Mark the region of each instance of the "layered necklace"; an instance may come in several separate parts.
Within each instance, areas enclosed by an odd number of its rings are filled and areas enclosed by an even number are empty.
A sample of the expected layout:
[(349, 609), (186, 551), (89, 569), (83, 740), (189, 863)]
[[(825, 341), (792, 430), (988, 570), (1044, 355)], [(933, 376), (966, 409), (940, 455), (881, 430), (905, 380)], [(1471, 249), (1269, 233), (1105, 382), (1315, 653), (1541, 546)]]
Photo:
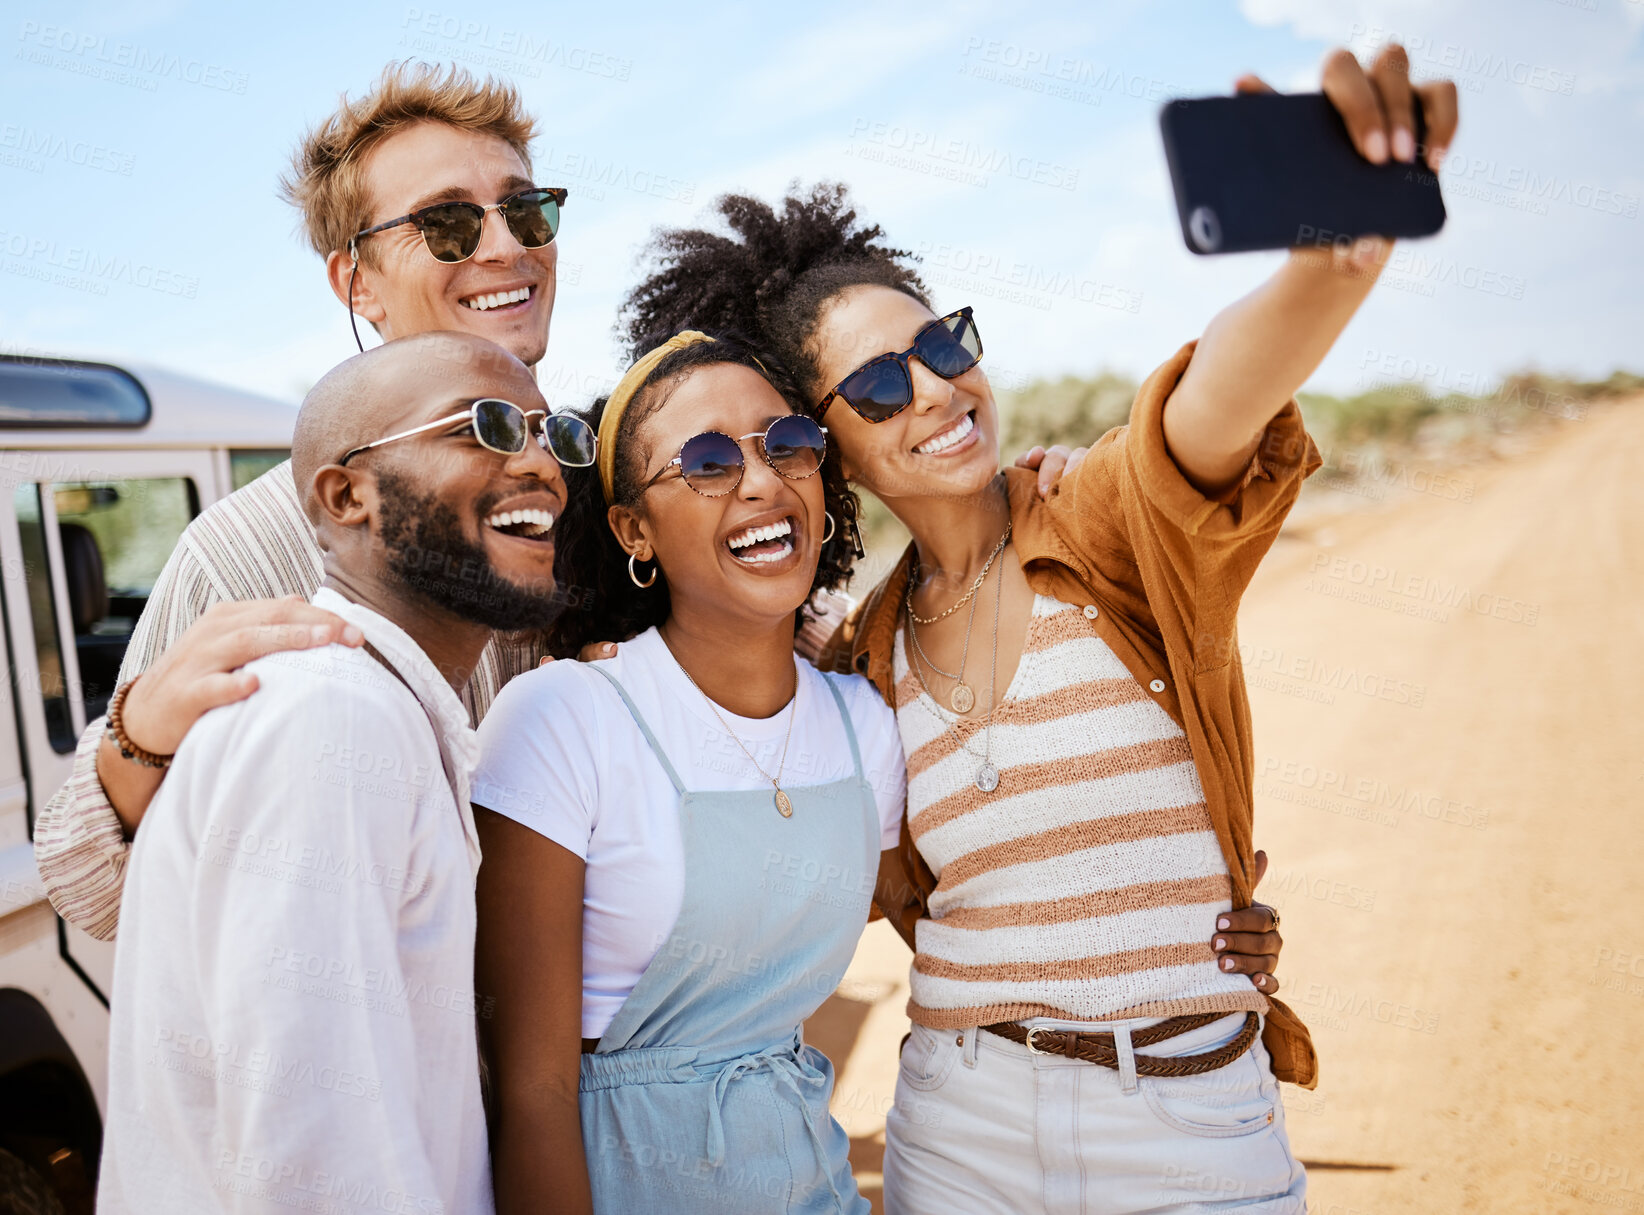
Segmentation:
[[(953, 736), (960, 750), (981, 761), (974, 778), (975, 785), (981, 792), (990, 793), (997, 788), (1000, 778), (998, 771), (991, 763), (991, 723), (995, 707), (998, 642), (1004, 574), (997, 581), (993, 619), (988, 706), (982, 729), (984, 750), (980, 757), (971, 749), (957, 729), (957, 716), (951, 722), (940, 709), (926, 679), (923, 666), (928, 664), (939, 673), (947, 675), (928, 660), (918, 639), (917, 625), (932, 623), (955, 610), (964, 600), (939, 616), (926, 619), (918, 617), (912, 610), (912, 578), (908, 598), (908, 631), (913, 644), (909, 652), (910, 661), (923, 691), (931, 701), (927, 708)], [(1008, 524), (1004, 534), (965, 599), (973, 598), (987, 576), (991, 566), (1010, 539), (1011, 529)], [(962, 714), (974, 706), (974, 695), (966, 685), (959, 683), (952, 699), (956, 711)], [(962, 674), (969, 643), (969, 623), (960, 669)], [(964, 689), (964, 698), (957, 695), (959, 687)]]
[(734, 740), (756, 770), (773, 785), (775, 807), (782, 817), (789, 818), (793, 815), (792, 802), (780, 785), (780, 778), (785, 767), (785, 761), (797, 708), (798, 690), (797, 680), (794, 694), (789, 707), (789, 720), (777, 772), (774, 777), (762, 767), (726, 720), (713, 700), (707, 696), (669, 648), (668, 652), (680, 671), (698, 692), (730, 737)]
[[(974, 691), (964, 680), (976, 604), (976, 595), (986, 579), (996, 559), (1010, 541), (1012, 527), (1008, 522), (1006, 529), (966, 594), (944, 611), (928, 618), (919, 616), (914, 609), (913, 599), (920, 572), (916, 554), (907, 589), (905, 606), (910, 622), (910, 635), (920, 659), (935, 672), (954, 682), (949, 697), (949, 702), (955, 713), (968, 713), (975, 704)], [(949, 672), (936, 665), (923, 650), (914, 624), (935, 624), (968, 603), (972, 606), (967, 618), (965, 638), (958, 672)]]

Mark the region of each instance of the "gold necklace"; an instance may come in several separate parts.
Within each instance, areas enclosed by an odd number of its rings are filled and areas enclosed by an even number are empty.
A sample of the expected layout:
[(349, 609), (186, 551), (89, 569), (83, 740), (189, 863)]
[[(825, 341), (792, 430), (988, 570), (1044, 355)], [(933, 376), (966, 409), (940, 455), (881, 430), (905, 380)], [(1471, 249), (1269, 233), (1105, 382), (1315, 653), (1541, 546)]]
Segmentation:
[(785, 819), (793, 815), (793, 807), (790, 799), (780, 786), (779, 779), (785, 767), (785, 760), (797, 707), (798, 684), (796, 679), (795, 693), (790, 703), (789, 721), (777, 774), (775, 778), (765, 771), (725, 719), (712, 699), (707, 696), (669, 648), (668, 652), (680, 671), (700, 694), (722, 726), (738, 745), (750, 762), (763, 777), (771, 782), (775, 791), (774, 800), (776, 809)]
[(913, 609), (913, 593), (919, 577), (919, 565), (916, 551), (907, 592), (907, 608), (910, 618), (919, 624), (931, 625), (947, 617), (971, 600), (983, 584), (992, 565), (1009, 541), (1012, 533), (1012, 525), (1008, 521), (1006, 529), (977, 577), (965, 595), (940, 614), (927, 618), (918, 616)]
[[(924, 651), (917, 632), (917, 626), (912, 623), (911, 598), (910, 594), (909, 613), (910, 617), (909, 632), (919, 656), (933, 671), (953, 681), (954, 685), (950, 691), (949, 703), (957, 713), (968, 713), (974, 705), (974, 690), (963, 680), (973, 628), (975, 611), (980, 599), (972, 597), (970, 611), (967, 616), (966, 634), (958, 672), (949, 672), (935, 664)], [(910, 578), (910, 592), (913, 583)]]
[[(999, 786), (1000, 774), (991, 761), (991, 724), (995, 706), (998, 642), (1004, 575), (1002, 570), (996, 591), (989, 691), (989, 706), (983, 726), (984, 753), (974, 778), (974, 785), (983, 793), (991, 793)], [(950, 723), (937, 706), (915, 654), (909, 652), (908, 656), (922, 689), (932, 702), (925, 706), (923, 700), (917, 700), (950, 731), (959, 747), (972, 758), (977, 758), (957, 729), (957, 719)], [(910, 619), (909, 632), (914, 630)]]

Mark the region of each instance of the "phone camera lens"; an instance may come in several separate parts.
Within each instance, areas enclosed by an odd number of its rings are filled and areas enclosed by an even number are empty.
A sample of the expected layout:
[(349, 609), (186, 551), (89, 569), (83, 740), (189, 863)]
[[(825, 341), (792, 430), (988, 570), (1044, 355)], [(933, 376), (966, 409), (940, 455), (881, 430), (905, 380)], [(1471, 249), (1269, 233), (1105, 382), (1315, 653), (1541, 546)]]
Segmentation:
[(1215, 213), (1210, 207), (1202, 205), (1195, 208), (1189, 216), (1189, 231), (1194, 244), (1202, 253), (1214, 253), (1221, 246), (1222, 236), (1219, 221)]

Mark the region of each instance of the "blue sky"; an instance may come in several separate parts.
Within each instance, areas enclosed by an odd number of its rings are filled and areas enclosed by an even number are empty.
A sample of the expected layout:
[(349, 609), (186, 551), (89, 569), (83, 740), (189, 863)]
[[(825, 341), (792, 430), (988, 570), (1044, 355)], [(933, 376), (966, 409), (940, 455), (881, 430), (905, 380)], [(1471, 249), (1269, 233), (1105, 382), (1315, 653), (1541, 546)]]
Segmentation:
[(1349, 391), (1386, 378), (1474, 390), (1524, 366), (1599, 377), (1620, 366), (1644, 371), (1644, 52), (1644, 0), (1277, 0), (995, 4), (659, 5), (510, 3), (225, 5), (136, 0), (87, 4), (0, 0), (0, 350), (146, 360), (282, 397), (293, 396), (354, 349), (346, 320), (274, 185), (299, 134), (396, 57), (453, 60), (511, 76), (543, 123), (537, 179), (571, 189), (561, 234), (561, 284), (543, 385), (554, 404), (580, 404), (615, 378), (614, 315), (652, 228), (702, 220), (714, 196), (734, 188), (774, 197), (792, 180), (843, 179), (896, 243), (920, 251), (940, 309), (976, 305), (996, 382), (1008, 389), (1035, 376), (1109, 368), (1140, 376), (1273, 269), (1277, 254), (1197, 259), (1181, 246), (1156, 121), (1161, 98), (1224, 92), (1247, 69), (1286, 89), (1313, 88), (1324, 49), (1346, 43), (1368, 58), (1390, 35), (1407, 40), (1417, 76), (1451, 74), (1460, 84), (1464, 121), (1443, 178), (1451, 222), (1438, 238), (1409, 245), (1312, 382), (1320, 390)]

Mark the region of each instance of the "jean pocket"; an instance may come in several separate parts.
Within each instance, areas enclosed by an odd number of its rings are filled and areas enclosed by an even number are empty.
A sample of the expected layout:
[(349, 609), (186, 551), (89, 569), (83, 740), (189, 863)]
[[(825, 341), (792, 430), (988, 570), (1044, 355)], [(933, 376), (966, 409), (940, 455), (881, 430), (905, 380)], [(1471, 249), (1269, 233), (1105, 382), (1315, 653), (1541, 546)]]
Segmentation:
[(957, 1031), (935, 1031), (915, 1023), (900, 1056), (900, 1076), (910, 1087), (923, 1092), (933, 1091), (941, 1086), (950, 1072), (960, 1052), (959, 1047), (948, 1040), (946, 1035)]
[(1139, 1077), (1139, 1085), (1147, 1104), (1157, 1118), (1171, 1128), (1196, 1137), (1213, 1138), (1248, 1136), (1272, 1126), (1276, 1117), (1277, 1085), (1270, 1084), (1254, 1051), (1249, 1051), (1224, 1067), (1200, 1075), (1181, 1077)]

